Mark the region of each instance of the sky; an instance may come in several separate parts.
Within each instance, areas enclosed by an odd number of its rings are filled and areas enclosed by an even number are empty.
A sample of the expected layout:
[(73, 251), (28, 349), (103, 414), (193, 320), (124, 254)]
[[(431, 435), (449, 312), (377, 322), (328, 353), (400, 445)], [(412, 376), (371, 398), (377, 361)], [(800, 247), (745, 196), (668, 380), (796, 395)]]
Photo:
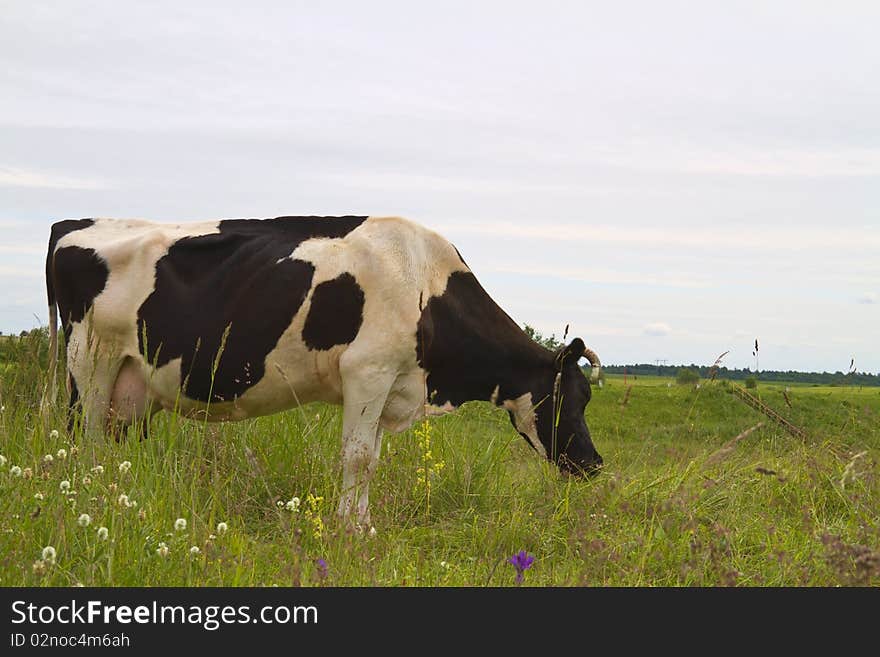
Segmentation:
[(514, 319), (560, 338), (566, 324), (608, 363), (653, 362), (711, 364), (721, 352), (728, 367), (813, 371), (880, 370), (880, 38), (880, 2), (855, 2), (407, 2), (39, 2), (0, 0), (0, 330), (13, 333), (47, 323), (44, 263), (49, 226), (63, 218), (117, 217), (175, 221), (308, 214), (402, 215), (437, 230), (454, 243), (488, 292)]

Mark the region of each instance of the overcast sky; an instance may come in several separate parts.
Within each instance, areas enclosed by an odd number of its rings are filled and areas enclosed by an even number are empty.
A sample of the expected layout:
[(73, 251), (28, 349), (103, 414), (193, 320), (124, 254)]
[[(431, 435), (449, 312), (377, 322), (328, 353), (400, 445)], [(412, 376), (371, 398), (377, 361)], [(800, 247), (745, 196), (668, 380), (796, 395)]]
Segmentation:
[(0, 0), (0, 330), (18, 332), (47, 322), (43, 267), (49, 225), (58, 219), (101, 216), (136, 217), (165, 221), (306, 214), (401, 214), (438, 230), (455, 243), (488, 292), (518, 321), (559, 336), (567, 322), (608, 363), (655, 362), (710, 364), (724, 350), (728, 367), (754, 367), (753, 342), (760, 339), (760, 369), (842, 370), (880, 371), (880, 2), (528, 2), (349, 3), (41, 2)]

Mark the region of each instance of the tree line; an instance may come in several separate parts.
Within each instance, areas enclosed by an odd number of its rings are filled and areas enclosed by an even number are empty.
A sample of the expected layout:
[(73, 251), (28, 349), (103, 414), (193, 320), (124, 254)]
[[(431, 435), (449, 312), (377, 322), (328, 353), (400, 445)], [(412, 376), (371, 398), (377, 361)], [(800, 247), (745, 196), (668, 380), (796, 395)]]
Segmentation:
[[(787, 382), (837, 386), (880, 386), (880, 375), (860, 372), (845, 373), (841, 371), (833, 372), (811, 372), (764, 370), (757, 372), (747, 369), (717, 367), (715, 374), (716, 379), (743, 380), (754, 378), (764, 382)], [(711, 379), (713, 367), (704, 365), (660, 365), (643, 363), (641, 364), (613, 365), (603, 364), (603, 368), (608, 374), (648, 375), (675, 378), (681, 368), (686, 367), (699, 373), (700, 378)]]

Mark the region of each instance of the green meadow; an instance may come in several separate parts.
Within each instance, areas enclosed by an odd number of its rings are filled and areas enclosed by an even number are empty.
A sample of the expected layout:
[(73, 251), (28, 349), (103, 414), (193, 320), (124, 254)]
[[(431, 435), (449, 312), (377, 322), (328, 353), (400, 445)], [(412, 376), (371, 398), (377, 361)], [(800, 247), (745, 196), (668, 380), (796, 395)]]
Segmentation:
[(599, 476), (585, 481), (560, 475), (554, 466), (540, 461), (511, 426), (506, 412), (479, 402), (386, 438), (370, 498), (375, 533), (352, 531), (334, 517), (341, 486), (341, 408), (315, 404), (281, 414), (237, 423), (208, 425), (166, 414), (155, 417), (146, 441), (132, 431), (125, 441), (84, 442), (75, 431), (69, 436), (63, 409), (44, 427), (38, 405), (45, 380), (40, 341), (27, 339), (7, 351), (7, 363), (0, 371), (0, 586), (515, 586), (516, 570), (507, 559), (523, 550), (535, 559), (523, 574), (523, 586), (823, 586), (880, 584), (880, 388), (759, 385), (754, 394), (806, 432), (806, 438), (794, 437), (733, 395), (728, 381), (681, 386), (662, 378), (609, 376), (586, 410), (588, 425), (606, 466)]

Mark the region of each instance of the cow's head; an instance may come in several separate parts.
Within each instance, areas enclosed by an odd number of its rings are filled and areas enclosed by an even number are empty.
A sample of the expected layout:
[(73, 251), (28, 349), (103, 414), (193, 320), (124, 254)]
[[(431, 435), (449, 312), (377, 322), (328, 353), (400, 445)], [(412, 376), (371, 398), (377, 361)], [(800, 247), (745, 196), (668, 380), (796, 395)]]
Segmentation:
[(591, 384), (578, 365), (578, 359), (585, 356), (593, 368), (593, 377), (598, 376), (599, 361), (594, 352), (588, 349), (580, 338), (575, 338), (570, 344), (559, 349), (555, 354), (552, 381), (543, 383), (542, 400), (535, 409), (535, 421), (538, 437), (544, 447), (548, 459), (556, 463), (563, 472), (582, 476), (595, 474), (602, 465), (603, 460), (592, 442), (590, 433), (585, 421), (585, 408), (591, 397)]

